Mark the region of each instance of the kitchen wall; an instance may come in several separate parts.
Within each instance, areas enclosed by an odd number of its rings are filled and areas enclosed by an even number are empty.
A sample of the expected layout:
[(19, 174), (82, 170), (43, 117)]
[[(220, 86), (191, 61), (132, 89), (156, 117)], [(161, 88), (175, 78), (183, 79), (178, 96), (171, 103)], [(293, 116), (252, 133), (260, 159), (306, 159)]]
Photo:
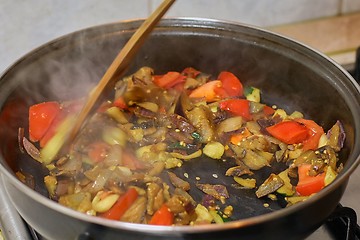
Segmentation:
[[(146, 18), (157, 6), (162, 0), (43, 0), (0, 0), (0, 73), (14, 61), (34, 48), (55, 38), (82, 28), (105, 23), (137, 18)], [(187, 17), (196, 17), (215, 18), (240, 22), (263, 27), (286, 24), (352, 13), (360, 11), (360, 0), (241, 0), (178, 0), (166, 16)]]

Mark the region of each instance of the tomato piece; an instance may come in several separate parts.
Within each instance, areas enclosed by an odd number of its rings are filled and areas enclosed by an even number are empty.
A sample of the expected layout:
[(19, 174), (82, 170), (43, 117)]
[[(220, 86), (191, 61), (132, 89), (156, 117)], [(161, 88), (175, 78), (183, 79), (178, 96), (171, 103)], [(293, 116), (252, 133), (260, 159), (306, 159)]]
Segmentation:
[(88, 155), (91, 160), (96, 163), (103, 161), (106, 157), (110, 149), (110, 146), (104, 142), (93, 142), (95, 143), (91, 143), (88, 147)]
[(167, 206), (166, 204), (163, 204), (160, 209), (156, 211), (149, 222), (149, 224), (154, 225), (163, 225), (168, 226), (173, 224), (174, 220), (174, 215)]
[(324, 132), (323, 128), (317, 124), (317, 123), (312, 120), (302, 119), (297, 119), (294, 121), (296, 121), (305, 125), (309, 130), (309, 137), (303, 143), (303, 150), (314, 150), (318, 148), (319, 141), (321, 137)]
[(224, 89), (229, 96), (232, 97), (242, 96), (243, 94), (243, 86), (241, 82), (233, 73), (225, 71), (223, 71), (219, 74), (218, 78), (222, 83)]
[(133, 188), (129, 188), (124, 195), (120, 197), (114, 205), (107, 211), (98, 215), (101, 217), (113, 220), (120, 220), (123, 215), (130, 207), (138, 197), (138, 192)]
[(208, 102), (211, 102), (216, 101), (222, 98), (219, 94), (218, 91), (221, 90), (222, 86), (222, 84), (220, 80), (213, 80), (215, 81), (210, 81), (200, 86), (192, 91), (189, 95), (190, 98), (206, 98), (204, 99)]
[(37, 104), (30, 106), (29, 111), (29, 136), (30, 140), (35, 142), (41, 140), (42, 136), (43, 137), (50, 127), (52, 123), (56, 117), (59, 113), (61, 108), (59, 103), (54, 101), (52, 102), (45, 102)]
[(309, 130), (305, 125), (300, 123), (296, 121), (284, 121), (271, 126), (266, 128), (267, 131), (274, 137), (287, 144), (295, 144), (300, 143), (304, 141), (308, 138), (309, 134)]
[(168, 89), (171, 88), (176, 85), (185, 81), (186, 77), (187, 76), (182, 75), (178, 72), (169, 72), (159, 77), (155, 77), (153, 78), (153, 82), (158, 86), (162, 88)]
[(298, 183), (296, 187), (296, 191), (301, 195), (304, 196), (308, 196), (314, 193), (316, 193), (320, 191), (325, 185), (325, 173), (322, 173), (315, 176), (309, 176), (309, 171), (313, 165), (309, 164), (303, 164), (299, 166), (298, 167), (298, 175), (299, 179)]
[(244, 119), (248, 121), (252, 119), (252, 116), (250, 112), (250, 103), (248, 100), (244, 99), (230, 99), (224, 101), (219, 104), (220, 108), (221, 109), (229, 112), (235, 115), (243, 117)]

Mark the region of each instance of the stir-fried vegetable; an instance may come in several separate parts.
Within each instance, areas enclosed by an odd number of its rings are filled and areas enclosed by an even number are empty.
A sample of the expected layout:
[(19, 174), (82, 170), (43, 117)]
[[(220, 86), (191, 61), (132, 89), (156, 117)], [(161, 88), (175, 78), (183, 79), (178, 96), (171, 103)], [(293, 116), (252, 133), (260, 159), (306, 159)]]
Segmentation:
[[(337, 154), (343, 146), (345, 135), (341, 122), (337, 121), (325, 135), (323, 128), (312, 120), (306, 119), (302, 113), (295, 111), (289, 115), (285, 110), (261, 102), (261, 90), (253, 86), (245, 86), (234, 73), (224, 71), (214, 78), (191, 67), (179, 72), (173, 71), (157, 76), (150, 67), (143, 67), (133, 74), (117, 82), (113, 99), (103, 103), (98, 110), (89, 120), (73, 143), (66, 145), (66, 149), (59, 149), (66, 140), (75, 116), (81, 105), (79, 101), (38, 103), (29, 108), (29, 138), (23, 137), (24, 129), (19, 130), (19, 144), (31, 157), (40, 162), (50, 171), (44, 179), (50, 198), (72, 209), (92, 215), (114, 220), (157, 225), (189, 225), (219, 223), (230, 220), (235, 206), (226, 205), (234, 192), (229, 188), (235, 188), (238, 194), (253, 189), (254, 196), (276, 200), (278, 196), (286, 199), (289, 205), (305, 200), (325, 187), (333, 181), (341, 169)], [(232, 164), (223, 175), (235, 183), (227, 186), (221, 181), (216, 183), (195, 177), (196, 182), (186, 173), (180, 174), (174, 170), (200, 158), (220, 164)], [(274, 161), (283, 165), (282, 171), (274, 171), (260, 181), (256, 171), (273, 165)], [(26, 173), (18, 172), (17, 176), (24, 182), (28, 182)], [(203, 198), (196, 200), (192, 195), (193, 191)], [(214, 182), (219, 174), (210, 173)]]
[(320, 191), (325, 185), (325, 173), (321, 173), (317, 175), (313, 176), (310, 175), (310, 170), (312, 166), (311, 164), (303, 164), (298, 167), (298, 171), (299, 181), (296, 187), (296, 191), (302, 196), (308, 196), (312, 194)]
[(219, 74), (218, 79), (222, 82), (222, 86), (228, 97), (238, 97), (243, 95), (243, 86), (241, 82), (233, 73), (225, 71), (224, 71)]
[(174, 216), (173, 214), (167, 206), (166, 204), (163, 204), (161, 208), (157, 211), (155, 213), (151, 219), (149, 223), (149, 224), (156, 225), (172, 225), (174, 221)]
[(284, 121), (267, 128), (266, 129), (271, 135), (285, 143), (290, 144), (295, 144), (300, 143), (304, 141), (308, 138), (308, 128), (304, 125), (296, 121)]
[[(109, 219), (116, 220), (120, 220), (120, 219), (123, 215), (130, 207), (138, 197), (138, 192), (133, 188), (129, 188), (125, 194), (116, 200), (110, 208), (106, 211), (101, 213), (100, 216)], [(110, 196), (105, 196), (108, 197)]]
[(50, 127), (52, 123), (59, 113), (60, 111), (60, 104), (57, 102), (44, 102), (31, 106), (29, 109), (29, 136), (30, 140), (35, 141), (33, 142), (39, 141), (42, 139)]

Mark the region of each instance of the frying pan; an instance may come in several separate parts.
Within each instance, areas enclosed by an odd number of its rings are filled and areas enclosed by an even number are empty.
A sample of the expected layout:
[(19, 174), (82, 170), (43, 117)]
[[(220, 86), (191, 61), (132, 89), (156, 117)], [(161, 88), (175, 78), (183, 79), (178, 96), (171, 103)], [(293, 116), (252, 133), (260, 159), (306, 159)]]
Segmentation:
[[(62, 206), (48, 199), (42, 179), (47, 170), (18, 149), (17, 132), (19, 127), (27, 127), (27, 113), (29, 105), (48, 100), (64, 100), (73, 99), (86, 95), (100, 78), (119, 50), (126, 42), (143, 20), (121, 22), (93, 27), (76, 32), (47, 43), (24, 56), (6, 70), (1, 77), (0, 86), (0, 140), (2, 181), (11, 200), (23, 219), (42, 236), (49, 239), (198, 239), (303, 239), (317, 229), (336, 207), (346, 187), (350, 175), (356, 168), (359, 163), (360, 143), (360, 92), (359, 87), (349, 74), (333, 61), (320, 53), (300, 43), (276, 34), (255, 27), (217, 20), (188, 18), (163, 19), (146, 42), (127, 72), (131, 73), (142, 66), (150, 66), (159, 74), (172, 70), (179, 71), (190, 66), (215, 75), (225, 69), (237, 75), (245, 85), (261, 88), (263, 102), (280, 106), (289, 112), (298, 110), (328, 129), (339, 119), (343, 124), (347, 135), (344, 148), (339, 155), (340, 161), (345, 167), (335, 181), (319, 193), (304, 202), (284, 209), (283, 201), (272, 201), (266, 198), (257, 199), (253, 191), (232, 189), (230, 179), (223, 176), (227, 166), (211, 159), (201, 159), (187, 162), (181, 169), (173, 170), (179, 174), (189, 173), (189, 181), (193, 181), (196, 176), (201, 177), (199, 182), (225, 184), (233, 196), (228, 202), (235, 208), (234, 215), (235, 220), (221, 225), (181, 226), (164, 227), (118, 222), (85, 215)], [(14, 174), (18, 169), (33, 177), (34, 190), (30, 188), (18, 180)], [(264, 180), (273, 169), (266, 168), (259, 172), (258, 178)], [(214, 179), (213, 173), (219, 177)], [(265, 202), (270, 207), (264, 207)]]

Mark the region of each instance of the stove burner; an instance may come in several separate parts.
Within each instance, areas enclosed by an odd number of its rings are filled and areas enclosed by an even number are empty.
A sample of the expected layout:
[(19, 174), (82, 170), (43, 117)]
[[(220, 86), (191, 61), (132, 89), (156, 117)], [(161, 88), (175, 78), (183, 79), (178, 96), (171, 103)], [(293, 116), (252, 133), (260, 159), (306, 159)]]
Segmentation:
[(356, 213), (352, 208), (344, 207), (339, 204), (335, 210), (325, 222), (325, 227), (336, 240), (360, 240), (360, 228), (357, 222), (357, 217)]

